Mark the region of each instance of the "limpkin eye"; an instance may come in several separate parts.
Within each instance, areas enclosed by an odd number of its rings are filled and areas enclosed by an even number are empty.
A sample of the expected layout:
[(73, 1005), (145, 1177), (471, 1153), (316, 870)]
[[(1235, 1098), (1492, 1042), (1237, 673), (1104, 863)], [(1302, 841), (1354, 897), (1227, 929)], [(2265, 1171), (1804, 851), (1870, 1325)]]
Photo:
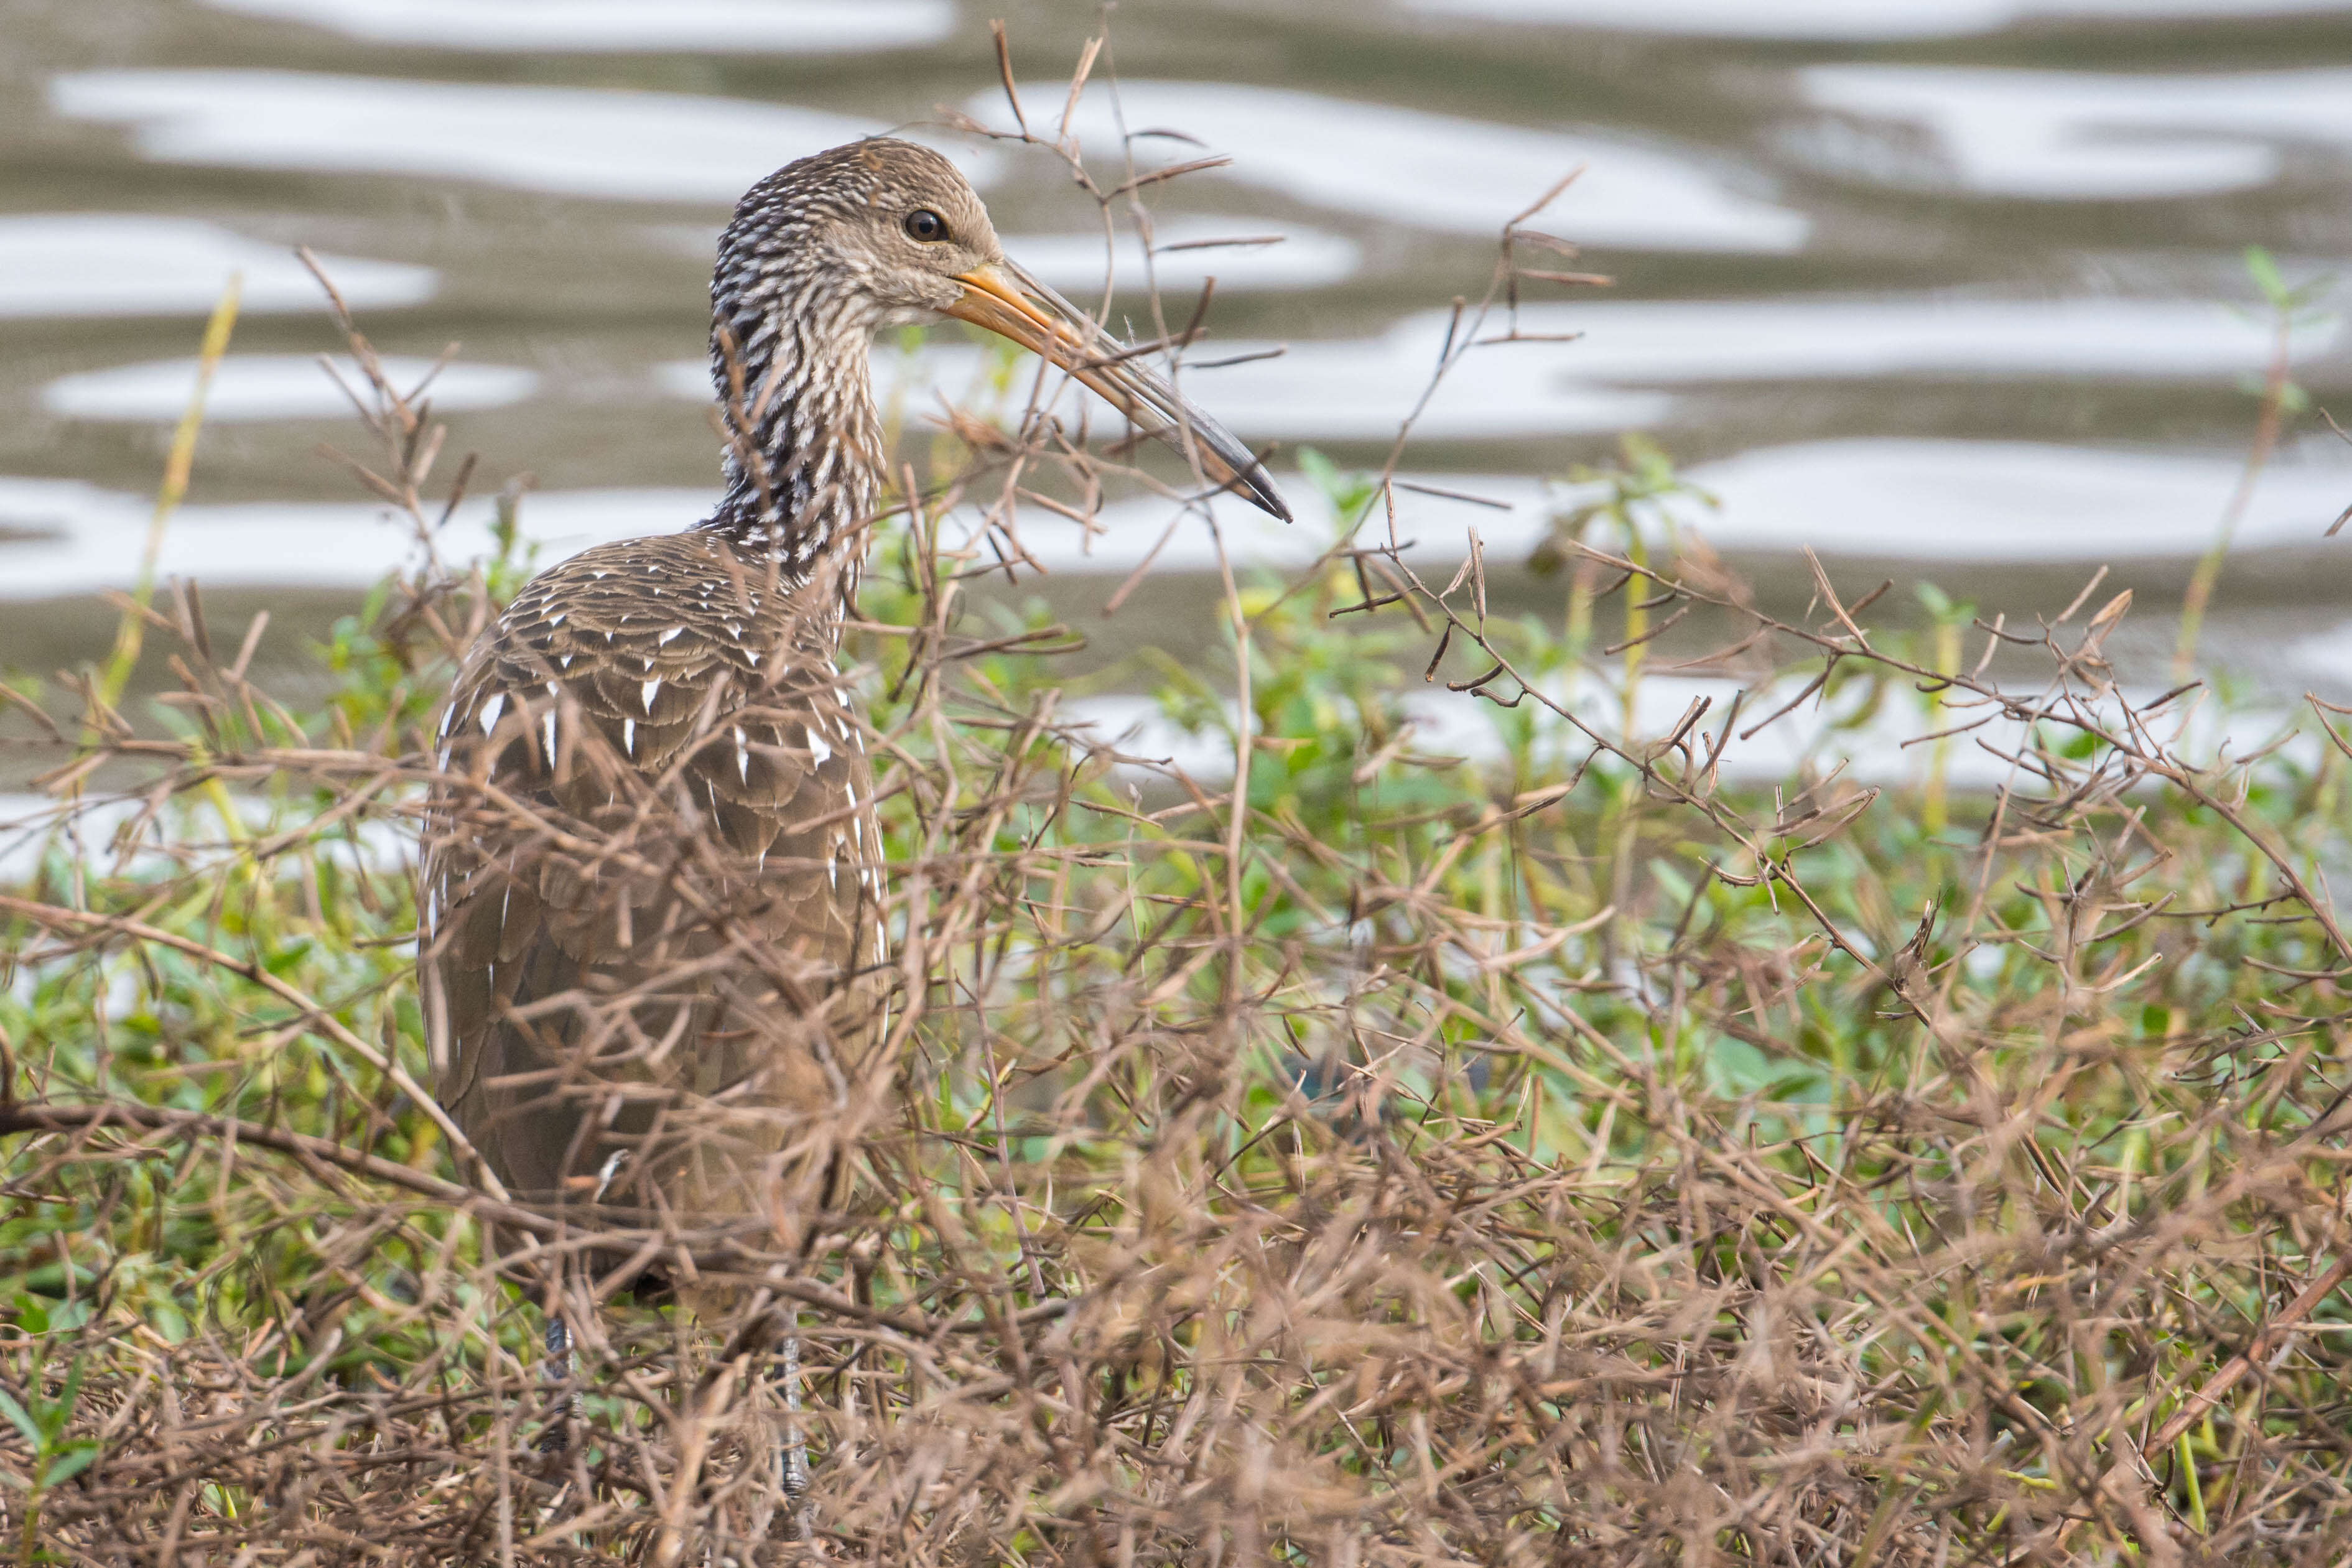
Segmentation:
[(945, 220), (937, 213), (929, 209), (919, 209), (908, 214), (903, 225), (904, 230), (911, 238), (923, 243), (937, 243), (947, 239), (948, 230)]

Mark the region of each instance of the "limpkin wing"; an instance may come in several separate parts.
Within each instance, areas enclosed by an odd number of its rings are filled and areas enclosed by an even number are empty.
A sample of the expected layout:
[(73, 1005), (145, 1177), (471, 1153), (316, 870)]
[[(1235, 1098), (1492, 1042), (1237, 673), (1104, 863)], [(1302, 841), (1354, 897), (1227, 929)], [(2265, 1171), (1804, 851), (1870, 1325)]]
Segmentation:
[(689, 532), (588, 550), (533, 580), (476, 647), (458, 675), (437, 741), (442, 777), (421, 873), (423, 988), (441, 1100), (517, 1196), (689, 1218), (765, 1214), (788, 1234), (822, 1197), (841, 1136), (862, 1118), (874, 1022), (870, 988), (851, 977), (878, 958), (878, 838), (862, 736), (823, 636), (808, 632), (806, 596), (748, 573), (726, 543)]

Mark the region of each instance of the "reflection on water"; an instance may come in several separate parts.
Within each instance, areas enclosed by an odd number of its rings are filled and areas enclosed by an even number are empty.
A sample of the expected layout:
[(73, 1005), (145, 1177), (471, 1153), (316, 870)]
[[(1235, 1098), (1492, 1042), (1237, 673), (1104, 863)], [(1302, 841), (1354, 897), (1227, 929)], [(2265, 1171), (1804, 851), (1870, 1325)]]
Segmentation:
[[(1926, 376), (2171, 378), (2229, 377), (2260, 358), (2267, 340), (2260, 326), (2205, 303), (2104, 301), (2044, 304), (1896, 299), (1528, 307), (1519, 312), (1518, 329), (1531, 340), (1480, 348), (1446, 378), (1415, 427), (1430, 438), (1473, 440), (1649, 424), (1668, 417), (1666, 400), (1621, 389), (1651, 385)], [(1262, 436), (1317, 440), (1376, 439), (1412, 409), (1445, 340), (1450, 315), (1411, 318), (1374, 341), (1296, 344), (1285, 357), (1200, 372), (1193, 387), (1238, 429)], [(2336, 329), (2324, 323), (2306, 335), (2306, 351), (2332, 342)]]
[[(2189, 558), (2206, 548), (2240, 478), (2240, 465), (2231, 458), (1996, 442), (1853, 440), (1766, 448), (1693, 469), (1688, 478), (1717, 504), (1682, 499), (1669, 507), (1678, 522), (1718, 548), (1761, 554), (1813, 549), (1826, 555), (1952, 564), (1993, 558), (2014, 562), (2092, 563)], [(1217, 504), (1218, 536), (1194, 523), (1181, 527), (1160, 547), (1166, 507), (1130, 502), (1108, 509), (1095, 533), (1040, 507), (1020, 510), (1013, 521), (1021, 544), (1049, 572), (1129, 573), (1159, 546), (1155, 565), (1171, 571), (1214, 572), (1219, 541), (1242, 563), (1295, 569), (1311, 562), (1329, 544), (1332, 520), (1314, 491), (1297, 476), (1284, 476), (1301, 523), (1287, 528), (1239, 504)], [(1511, 475), (1406, 474), (1397, 496), (1398, 535), (1423, 566), (1454, 563), (1466, 555), (1473, 528), (1495, 559), (1521, 559), (1551, 531), (1553, 518), (1598, 496), (1590, 488)], [(2242, 549), (2319, 547), (2329, 526), (2352, 502), (2352, 464), (2324, 451), (2278, 464), (2257, 491), (2238, 531)], [(1384, 515), (1369, 523), (1365, 542), (1387, 542)], [(967, 536), (982, 524), (976, 512), (962, 522)]]
[[(372, 502), (191, 503), (175, 513), (158, 564), (162, 574), (196, 577), (212, 585), (366, 588), (415, 558), (413, 528)], [(0, 580), (0, 600), (38, 600), (132, 582), (149, 526), (150, 499), (76, 482), (0, 479), (0, 530), (24, 538), (7, 547), (9, 570)], [(717, 491), (619, 491), (535, 496), (527, 502), (528, 534), (552, 559), (606, 540), (675, 529), (709, 515)], [(469, 501), (435, 538), (445, 559), (460, 563), (492, 550), (493, 502)]]
[[(1717, 547), (1767, 555), (1810, 547), (1827, 555), (1952, 564), (1993, 558), (2014, 562), (2089, 563), (2188, 558), (2205, 548), (2240, 476), (2229, 457), (1998, 442), (1856, 440), (1766, 448), (1693, 469), (1689, 478), (1718, 504), (1676, 501), (1675, 517)], [(1300, 520), (1286, 526), (1230, 497), (1214, 500), (1215, 534), (1196, 517), (1175, 523), (1167, 503), (1140, 497), (1108, 504), (1091, 530), (1043, 506), (985, 516), (974, 507), (951, 515), (942, 548), (964, 548), (992, 525), (1008, 529), (1031, 564), (1050, 574), (1123, 577), (1148, 559), (1167, 574), (1215, 573), (1221, 548), (1242, 566), (1297, 570), (1330, 546), (1335, 519), (1303, 476), (1284, 472), (1276, 479)], [(163, 568), (221, 586), (295, 585), (363, 587), (400, 566), (415, 549), (408, 528), (373, 502), (203, 504), (182, 508), (167, 538)], [(14, 537), (0, 599), (40, 599), (130, 584), (148, 525), (147, 499), (74, 482), (0, 479), (0, 529)], [(1554, 517), (1592, 497), (1590, 490), (1523, 475), (1405, 472), (1396, 493), (1397, 536), (1418, 565), (1448, 568), (1466, 555), (1473, 528), (1494, 560), (1519, 559), (1550, 531)], [(682, 528), (709, 514), (716, 488), (552, 492), (524, 498), (521, 528), (545, 561), (604, 542)], [(2315, 547), (2352, 499), (2352, 464), (2325, 450), (2286, 456), (2271, 469), (2240, 526), (2242, 548)], [(459, 562), (491, 548), (492, 501), (466, 502), (435, 539), (444, 557)], [(1387, 542), (1386, 511), (1368, 524), (1367, 542)]]
[(2284, 651), (2282, 662), (2295, 679), (2315, 685), (2321, 694), (2340, 703), (2352, 690), (2352, 622), (2347, 622), (2326, 632), (2291, 642)]
[[(1932, 755), (1912, 742), (1948, 724), (1948, 717), (1894, 700), (1863, 718), (1853, 702), (1807, 703), (1755, 734), (1735, 729), (1714, 744), (1742, 687), (1730, 679), (1651, 674), (1635, 690), (1635, 734), (1651, 737), (1673, 730), (1696, 702), (1706, 701), (1706, 753), (1718, 758), (1720, 777), (1738, 782), (1768, 784), (1789, 779), (1807, 765), (1858, 784), (1888, 786), (1920, 780)], [(1204, 783), (1223, 783), (1234, 771), (1233, 714), (1229, 708), (1221, 731), (1193, 731), (1173, 722), (1150, 698), (1117, 695), (1075, 699), (1057, 709), (1062, 719), (1129, 757), (1174, 767)], [(2195, 699), (2165, 709), (2151, 725), (2151, 738), (2187, 758), (2209, 759), (2227, 750), (2243, 756), (2279, 736), (2300, 716), (2277, 707), (2223, 712), (2217, 702)], [(1492, 708), (1433, 695), (1409, 697), (1402, 706), (1416, 753), (1492, 763), (1508, 758)], [(1986, 792), (2027, 782), (2013, 758), (2031, 752), (2025, 723), (1997, 716), (1947, 750), (1945, 781), (1958, 790)], [(1620, 733), (1621, 695), (1582, 680), (1546, 694), (1600, 734)], [(1565, 772), (1589, 750), (1590, 740), (1555, 713), (1529, 705), (1528, 714), (1538, 755), (1551, 751)], [(1802, 695), (1807, 681), (1801, 676), (1748, 693), (1741, 713), (1766, 715)], [(2326, 745), (2306, 724), (2279, 749), (2289, 761), (2308, 768), (2319, 761)], [(2164, 689), (2153, 685), (2124, 694), (2137, 707), (2151, 704)]]
[[(792, 159), (891, 127), (887, 123), (779, 105), (682, 94), (444, 83), (247, 70), (119, 70), (66, 74), (52, 81), (52, 102), (66, 117), (134, 127), (137, 146), (145, 157), (177, 163), (438, 176), (580, 195), (673, 202), (732, 203), (755, 181)], [(950, 146), (974, 178), (984, 178), (993, 161)]]
[[(218, 225), (199, 219), (129, 214), (57, 213), (0, 216), (0, 317), (88, 317), (200, 314), (212, 308), (231, 274), (242, 275), (242, 309), (257, 312), (323, 309), (324, 300), (316, 280), (285, 247), (251, 241)], [(431, 268), (329, 256), (320, 258), (354, 308), (390, 308), (421, 303), (435, 293), (437, 277)]]
[[(1138, 162), (1149, 166), (1188, 161), (1208, 151), (1235, 155), (1216, 176), (1270, 190), (1307, 204), (1461, 234), (1489, 235), (1573, 170), (1583, 167), (1572, 198), (1556, 215), (1588, 244), (1664, 250), (1785, 253), (1801, 247), (1811, 225), (1804, 214), (1733, 188), (1730, 176), (1706, 160), (1614, 137), (1535, 131), (1297, 91), (1203, 82), (1127, 80), (1111, 91), (1090, 85), (1070, 120), (1070, 130), (1094, 154), (1119, 158), (1119, 128), (1181, 127), (1186, 139), (1142, 136), (1133, 144)], [(966, 104), (967, 112), (1001, 130), (1013, 129), (1012, 116), (1001, 94), (982, 94)], [(1059, 106), (1066, 86), (1038, 81), (1024, 90), (1030, 103)]]
[(358, 38), (456, 48), (610, 52), (641, 50), (804, 53), (908, 47), (935, 42), (950, 32), (956, 16), (950, 0), (205, 0), (216, 9), (326, 27)]
[[(1658, 425), (1675, 419), (1674, 400), (1643, 388), (1681, 385), (1941, 377), (2023, 381), (2039, 377), (2228, 380), (2267, 355), (2269, 329), (2215, 302), (2094, 300), (2037, 304), (1994, 300), (1898, 298), (1527, 306), (1517, 315), (1523, 341), (1485, 343), (1455, 368), (1423, 406), (1414, 429), (1428, 439), (1486, 441)], [(1283, 345), (1213, 340), (1201, 353), (1240, 362), (1190, 371), (1189, 389), (1242, 436), (1258, 440), (1376, 441), (1391, 434), (1420, 401), (1453, 322), (1450, 311), (1409, 318), (1376, 339), (1293, 343), (1276, 357), (1255, 358)], [(877, 355), (877, 380), (919, 407), (974, 395), (982, 360), (969, 347), (931, 348), (911, 361), (887, 351)], [(707, 402), (713, 396), (709, 368), (699, 360), (662, 367), (659, 384), (674, 396)], [(2294, 337), (2298, 361), (2329, 349), (2342, 334), (2338, 321), (2315, 319)], [(1066, 400), (1090, 397), (1059, 376)]]
[[(1191, 371), (1183, 382), (1188, 392), (1213, 406), (1216, 417), (1246, 440), (1370, 441), (1391, 435), (1418, 400), (1443, 340), (1407, 325), (1381, 340), (1290, 345), (1281, 357)], [(1425, 409), (1415, 428), (1427, 438), (1478, 441), (1622, 429), (1661, 423), (1671, 411), (1672, 400), (1656, 393), (1577, 383), (1557, 376), (1559, 361), (1533, 351), (1537, 345), (1515, 345), (1481, 355), (1451, 376)], [(966, 346), (952, 345), (927, 350), (909, 365), (893, 355), (877, 355), (877, 386), (892, 388), (910, 409), (930, 408), (940, 395), (959, 402), (984, 390), (982, 353)], [(714, 397), (709, 370), (698, 360), (664, 366), (657, 384), (674, 396), (705, 403)], [(1045, 383), (1065, 412), (1093, 397), (1056, 371)], [(1266, 353), (1281, 345), (1217, 341), (1217, 354)], [(1037, 361), (1024, 355), (1024, 372), (1013, 381), (1014, 397), (1025, 401)], [(1095, 417), (1101, 420), (1108, 405), (1094, 403)]]
[(1989, 33), (2024, 22), (2061, 19), (2186, 19), (2325, 13), (2345, 9), (2345, 0), (1769, 0), (1762, 5), (1754, 0), (1407, 0), (1412, 9), (1429, 14), (1489, 20), (1756, 38), (1886, 40)]
[(2313, 142), (2352, 152), (2352, 70), (2314, 70), (2193, 78), (2102, 76), (2076, 72), (1988, 70), (1962, 68), (1839, 66), (1809, 69), (1803, 82), (1810, 99), (1825, 108), (1929, 129), (1958, 184), (1975, 192), (2041, 199), (2151, 198), (2235, 190), (2269, 183), (2281, 171), (2279, 142)]
[[(1694, 478), (1718, 497), (1721, 509), (1697, 517), (1701, 529), (1721, 545), (1759, 549), (1815, 549), (1825, 552), (1964, 562), (1973, 559), (2095, 561), (2193, 555), (2208, 546), (2241, 475), (2242, 463), (2229, 456), (2096, 450), (2018, 443), (1878, 440), (1822, 443), (1757, 451), (1696, 470)], [(2281, 463), (2267, 473), (2239, 528), (2240, 547), (2319, 546), (2330, 524), (2352, 501), (2352, 466), (2322, 451), (2309, 463)]]
[[(356, 410), (345, 390), (367, 384), (349, 360), (335, 361), (335, 380), (328, 377), (316, 355), (230, 355), (218, 365), (204, 407), (207, 421), (236, 422), (352, 417)], [(197, 361), (184, 359), (128, 365), (59, 378), (42, 390), (41, 406), (64, 418), (104, 421), (168, 422), (179, 419), (189, 404), (196, 382)], [(431, 361), (388, 355), (379, 362), (394, 384), (404, 392), (422, 387), (442, 413), (510, 405), (534, 394), (541, 379), (532, 371), (512, 367), (460, 363), (438, 367)]]

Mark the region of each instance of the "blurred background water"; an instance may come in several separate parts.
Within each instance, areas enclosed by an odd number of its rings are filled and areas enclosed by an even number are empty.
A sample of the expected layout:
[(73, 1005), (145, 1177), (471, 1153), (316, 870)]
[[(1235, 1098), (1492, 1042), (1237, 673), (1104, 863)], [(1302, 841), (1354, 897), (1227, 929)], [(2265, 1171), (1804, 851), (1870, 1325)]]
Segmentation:
[[(1577, 242), (1610, 291), (1532, 287), (1519, 329), (1553, 340), (1478, 350), (1423, 413), (1405, 468), (1508, 509), (1412, 496), (1408, 530), (1442, 556), (1477, 526), (1510, 593), (1551, 605), (1559, 593), (1511, 570), (1542, 530), (1549, 483), (1639, 428), (1664, 444), (1722, 503), (1700, 525), (1728, 558), (1801, 608), (1801, 546), (1856, 580), (1927, 579), (1993, 609), (2055, 612), (2097, 563), (2142, 592), (2127, 655), (2160, 674), (2168, 612), (2237, 485), (2273, 334), (2241, 253), (2267, 246), (2291, 283), (2317, 278), (2352, 249), (2352, 0), (1133, 0), (1069, 125), (1092, 159), (1117, 165), (1122, 120), (1142, 163), (1229, 152), (1231, 165), (1155, 187), (1157, 277), (1178, 318), (1213, 273), (1213, 327), (1187, 387), (1246, 438), (1376, 465), (1429, 378), (1454, 298), (1486, 286), (1501, 225), (1572, 168), (1585, 171), (1536, 225)], [(0, 666), (44, 671), (101, 650), (112, 622), (90, 591), (129, 581), (204, 314), (236, 269), (246, 303), (165, 569), (201, 577), (216, 612), (268, 602), (289, 636), (345, 607), (407, 544), (313, 447), (360, 434), (316, 355), (341, 346), (290, 247), (311, 246), (403, 376), (462, 341), (435, 395), (487, 492), (528, 471), (527, 529), (553, 550), (692, 522), (716, 484), (703, 357), (710, 244), (742, 187), (788, 159), (862, 133), (936, 121), (940, 105), (1007, 124), (987, 21), (1005, 16), (1032, 122), (1055, 123), (1096, 6), (954, 0), (0, 0)], [(2321, 537), (2352, 498), (2352, 450), (2309, 413), (2296, 418), (2247, 510), (2205, 647), (2261, 688), (2352, 689), (2351, 543)], [(1049, 156), (938, 134), (982, 185), (1012, 253), (1072, 292), (1099, 291), (1105, 253), (1094, 207)], [(973, 382), (981, 351), (950, 331), (881, 367), (912, 416)], [(1053, 593), (1100, 599), (1151, 542), (1139, 526), (1086, 554), (1042, 535)], [(2352, 400), (2352, 334), (2326, 318), (2294, 337), (2294, 377), (2321, 406)], [(1178, 635), (1204, 552), (1178, 544), (1140, 626)], [(1125, 235), (1117, 276), (1132, 300), (1141, 256)]]

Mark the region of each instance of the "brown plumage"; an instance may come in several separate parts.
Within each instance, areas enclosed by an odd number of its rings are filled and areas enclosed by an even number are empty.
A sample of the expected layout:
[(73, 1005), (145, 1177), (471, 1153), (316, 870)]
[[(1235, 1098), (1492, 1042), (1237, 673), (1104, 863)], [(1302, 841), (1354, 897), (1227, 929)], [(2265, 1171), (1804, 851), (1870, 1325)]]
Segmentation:
[[(784, 1224), (815, 1206), (851, 1087), (866, 1083), (874, 989), (843, 983), (879, 960), (877, 841), (863, 734), (833, 662), (832, 618), (807, 607), (813, 589), (752, 580), (724, 541), (698, 531), (593, 549), (534, 579), (467, 662), (449, 704), (449, 728), (550, 831), (518, 830), (511, 808), (485, 802), (437, 838), (425, 872), (435, 937), (427, 989), (445, 1105), (517, 1197), (551, 1204), (601, 1200), (607, 1224), (667, 1216), (686, 1227), (765, 1210)], [(789, 1166), (773, 1159), (796, 1141), (809, 1146)]]
[(490, 1166), (520, 1200), (590, 1211), (608, 1225), (742, 1230), (754, 1251), (794, 1249), (884, 1096), (880, 845), (864, 734), (835, 656), (880, 491), (882, 455), (866, 357), (878, 328), (950, 316), (980, 324), (1048, 357), (1257, 504), (1286, 517), (1254, 457), (1073, 309), (1006, 263), (981, 202), (946, 159), (906, 141), (873, 140), (802, 160), (753, 187), (722, 238), (713, 287), (712, 365), (727, 434), (725, 498), (696, 528), (592, 549), (535, 577), (472, 648), (457, 679), (436, 743), (442, 775), (421, 874), (423, 990), (441, 1099)]

